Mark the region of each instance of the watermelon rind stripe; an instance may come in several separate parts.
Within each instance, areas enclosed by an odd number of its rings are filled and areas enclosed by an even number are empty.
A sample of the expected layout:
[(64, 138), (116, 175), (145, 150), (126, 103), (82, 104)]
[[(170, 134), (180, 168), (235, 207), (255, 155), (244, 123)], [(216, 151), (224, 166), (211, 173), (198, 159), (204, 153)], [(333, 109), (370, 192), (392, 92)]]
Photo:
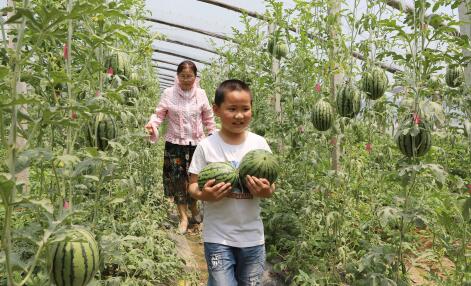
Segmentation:
[(82, 256), (83, 256), (84, 266), (84, 274), (85, 272), (83, 283), (82, 281), (82, 285), (86, 285), (88, 280), (88, 261), (84, 245), (82, 244), (80, 244)]

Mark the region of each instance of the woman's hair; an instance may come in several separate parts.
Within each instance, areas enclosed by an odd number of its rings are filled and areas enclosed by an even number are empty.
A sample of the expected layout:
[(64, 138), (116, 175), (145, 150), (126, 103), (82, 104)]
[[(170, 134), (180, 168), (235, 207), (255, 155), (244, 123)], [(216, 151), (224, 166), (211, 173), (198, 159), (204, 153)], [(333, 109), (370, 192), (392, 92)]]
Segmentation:
[(177, 74), (180, 74), (183, 70), (183, 69), (187, 67), (191, 69), (196, 77), (197, 75), (197, 68), (195, 64), (191, 61), (187, 60), (185, 60), (178, 65), (177, 70)]
[(240, 80), (236, 79), (228, 79), (230, 80), (223, 81), (216, 90), (215, 94), (214, 103), (215, 105), (219, 107), (224, 101), (224, 97), (228, 92), (237, 91), (245, 91), (249, 93), (251, 100), (251, 105), (252, 103), (252, 94), (250, 89), (248, 85), (244, 82)]

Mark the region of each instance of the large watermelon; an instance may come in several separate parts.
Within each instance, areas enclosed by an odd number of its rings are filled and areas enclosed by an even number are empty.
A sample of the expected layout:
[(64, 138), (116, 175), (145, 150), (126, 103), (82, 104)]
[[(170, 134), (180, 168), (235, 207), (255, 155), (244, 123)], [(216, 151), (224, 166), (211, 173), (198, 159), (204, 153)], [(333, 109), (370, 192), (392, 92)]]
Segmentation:
[(92, 233), (83, 228), (78, 227), (68, 231), (68, 236), (73, 238), (68, 241), (63, 241), (52, 244), (49, 252), (48, 263), (50, 271), (50, 279), (53, 284), (57, 286), (85, 286), (91, 281), (99, 267), (99, 250), (98, 245), (94, 238)]
[(383, 69), (375, 66), (369, 70), (364, 72), (362, 76), (361, 83), (361, 89), (366, 93), (368, 98), (375, 100), (383, 96), (385, 92), (388, 85), (388, 79)]
[(255, 149), (245, 154), (240, 163), (239, 168), (239, 177), (245, 188), (246, 184), (246, 176), (248, 175), (253, 176), (259, 178), (264, 178), (268, 180), (271, 184), (275, 182), (278, 176), (279, 165), (277, 160), (275, 156), (267, 150), (259, 149)]
[(458, 87), (463, 83), (464, 79), (464, 71), (462, 67), (460, 66), (448, 66), (446, 70), (445, 78), (446, 84), (450, 87), (454, 87), (452, 88)]
[(427, 123), (422, 120), (418, 124), (414, 122), (413, 115), (407, 117), (405, 121), (401, 125), (396, 135), (396, 142), (398, 147), (403, 154), (408, 157), (419, 157), (424, 155), (428, 152), (431, 147), (432, 143), (432, 138), (430, 130)]
[(271, 37), (268, 43), (268, 52), (272, 55), (279, 60), (283, 57), (286, 57), (288, 53), (288, 45), (283, 41), (274, 37)]
[(215, 179), (215, 184), (223, 182), (227, 183), (231, 183), (232, 187), (236, 186), (238, 182), (238, 172), (236, 168), (234, 168), (230, 162), (213, 162), (205, 166), (198, 175), (198, 185), (201, 190), (208, 180)]
[(328, 102), (323, 100), (319, 100), (315, 105), (313, 110), (312, 111), (311, 116), (311, 120), (315, 128), (319, 130), (320, 131), (325, 131), (329, 129), (332, 125), (334, 119), (333, 110), (332, 106)]
[(360, 110), (360, 93), (354, 85), (348, 83), (339, 87), (337, 92), (336, 99), (337, 113), (341, 116), (345, 117), (352, 118), (356, 116)]

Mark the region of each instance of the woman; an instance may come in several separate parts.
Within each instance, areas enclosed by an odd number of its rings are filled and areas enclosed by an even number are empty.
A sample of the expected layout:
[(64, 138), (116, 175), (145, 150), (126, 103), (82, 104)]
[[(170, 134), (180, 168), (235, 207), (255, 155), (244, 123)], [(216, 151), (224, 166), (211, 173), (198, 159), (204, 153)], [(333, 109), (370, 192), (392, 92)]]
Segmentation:
[(165, 140), (163, 175), (164, 194), (168, 197), (173, 197), (177, 207), (180, 221), (178, 229), (181, 234), (186, 233), (188, 225), (187, 207), (191, 208), (192, 220), (196, 223), (200, 223), (202, 219), (194, 199), (187, 193), (188, 181), (188, 169), (196, 146), (205, 136), (203, 129), (204, 125), (209, 135), (216, 129), (212, 110), (204, 90), (199, 88), (196, 65), (190, 61), (182, 61), (177, 68), (177, 75), (173, 86), (165, 89), (154, 113), (145, 127), (149, 134), (152, 143), (156, 143), (159, 137), (158, 128), (165, 118), (169, 120)]

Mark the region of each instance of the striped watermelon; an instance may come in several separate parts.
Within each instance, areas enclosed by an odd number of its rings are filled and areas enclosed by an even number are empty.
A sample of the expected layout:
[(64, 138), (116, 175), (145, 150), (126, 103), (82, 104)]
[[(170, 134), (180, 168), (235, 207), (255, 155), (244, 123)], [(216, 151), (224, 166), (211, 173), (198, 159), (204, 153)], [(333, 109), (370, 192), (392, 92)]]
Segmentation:
[(383, 69), (378, 67), (373, 67), (373, 68), (363, 73), (361, 81), (361, 88), (367, 95), (367, 97), (373, 100), (379, 99), (385, 92), (388, 85), (388, 79)]
[(311, 120), (315, 128), (320, 131), (325, 131), (329, 129), (332, 125), (334, 119), (333, 110), (332, 106), (328, 102), (323, 100), (319, 100), (315, 105), (313, 110), (311, 114)]
[(87, 125), (87, 139), (93, 143), (92, 145), (103, 151), (108, 147), (108, 141), (117, 138), (116, 125), (114, 119), (110, 116), (103, 113), (99, 113), (93, 118), (92, 123)]
[(129, 86), (127, 86), (125, 90), (123, 90), (121, 94), (126, 105), (131, 106), (133, 106), (135, 102), (138, 97), (140, 92), (138, 87), (131, 85)]
[(245, 184), (247, 175), (253, 176), (259, 178), (264, 178), (268, 180), (271, 184), (275, 182), (278, 176), (279, 165), (276, 158), (273, 154), (266, 150), (260, 149), (255, 149), (245, 154), (240, 163), (239, 168), (239, 174), (241, 181)]
[[(272, 55), (279, 60), (283, 57), (286, 57), (288, 53), (288, 45), (283, 41), (279, 39), (275, 39), (274, 37), (271, 37), (268, 43), (268, 52)], [(276, 40), (276, 45), (275, 43)]]
[(450, 87), (454, 87), (452, 88), (458, 87), (463, 83), (464, 79), (464, 71), (462, 67), (460, 66), (448, 66), (446, 70), (445, 78), (446, 84)]
[(92, 233), (81, 227), (78, 227), (68, 231), (67, 236), (73, 237), (71, 240), (58, 242), (51, 245), (48, 261), (50, 272), (50, 279), (53, 284), (57, 286), (85, 286), (91, 281), (99, 267), (99, 250), (98, 245), (94, 238)]
[(131, 67), (130, 60), (129, 56), (125, 53), (121, 52), (118, 52), (109, 56), (108, 56), (105, 62), (105, 70), (108, 70), (110, 67), (113, 71), (113, 73), (122, 76), (124, 76), (124, 79), (129, 79), (131, 74)]
[(205, 166), (198, 175), (198, 185), (201, 190), (208, 180), (215, 179), (215, 184), (222, 182), (231, 183), (232, 187), (235, 187), (238, 182), (238, 173), (236, 168), (234, 168), (230, 162), (213, 162)]
[(352, 118), (356, 116), (360, 110), (360, 93), (354, 85), (348, 83), (339, 87), (336, 97), (337, 113), (341, 116), (345, 117)]
[[(408, 157), (419, 157), (425, 155), (430, 149), (432, 145), (432, 138), (431, 133), (426, 123), (422, 121), (418, 125), (409, 118), (407, 118), (404, 123), (400, 127), (396, 136), (396, 142), (398, 147), (403, 154)], [(414, 129), (414, 125), (419, 128), (418, 134), (411, 134)]]

